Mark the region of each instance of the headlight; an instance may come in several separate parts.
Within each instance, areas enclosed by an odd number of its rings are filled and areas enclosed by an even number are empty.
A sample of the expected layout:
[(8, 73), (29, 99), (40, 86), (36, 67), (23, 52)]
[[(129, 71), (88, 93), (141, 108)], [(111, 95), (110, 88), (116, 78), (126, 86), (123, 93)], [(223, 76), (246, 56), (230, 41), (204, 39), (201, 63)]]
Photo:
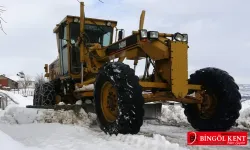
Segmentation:
[(159, 32), (155, 31), (149, 31), (149, 38), (152, 39), (157, 39), (159, 36)]
[(107, 26), (111, 26), (112, 23), (111, 22), (107, 22)]
[(178, 41), (182, 41), (183, 39), (183, 38), (182, 34), (178, 33), (175, 33), (174, 35), (174, 39)]
[(140, 34), (141, 38), (147, 38), (147, 30), (146, 29), (142, 29), (141, 31), (140, 29)]
[(188, 41), (188, 34), (183, 34), (183, 41), (186, 42)]
[(175, 33), (173, 37), (176, 41), (178, 41), (187, 42), (188, 40), (188, 35), (187, 34)]
[(74, 18), (74, 22), (79, 22), (79, 19), (78, 18)]

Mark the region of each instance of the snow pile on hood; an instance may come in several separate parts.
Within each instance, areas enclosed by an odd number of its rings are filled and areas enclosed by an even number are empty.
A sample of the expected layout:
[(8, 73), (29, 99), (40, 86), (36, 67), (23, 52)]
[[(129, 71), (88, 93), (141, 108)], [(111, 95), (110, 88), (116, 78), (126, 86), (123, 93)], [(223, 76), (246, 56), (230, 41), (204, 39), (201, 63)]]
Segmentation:
[(189, 124), (186, 117), (184, 113), (184, 109), (179, 105), (163, 105), (162, 108), (162, 115), (160, 119), (162, 122), (163, 123), (167, 125), (176, 126), (189, 126)]
[(82, 108), (78, 113), (76, 113), (72, 110), (65, 111), (63, 110), (57, 110), (57, 111), (49, 109), (31, 109), (19, 107), (15, 107), (11, 106), (13, 107), (8, 108), (3, 112), (5, 113), (1, 112), (2, 116), (0, 116), (0, 123), (13, 124), (20, 124), (41, 123), (54, 123), (69, 124), (73, 124), (83, 126), (88, 126), (96, 123), (96, 119), (94, 115), (90, 113), (91, 114), (87, 114)]

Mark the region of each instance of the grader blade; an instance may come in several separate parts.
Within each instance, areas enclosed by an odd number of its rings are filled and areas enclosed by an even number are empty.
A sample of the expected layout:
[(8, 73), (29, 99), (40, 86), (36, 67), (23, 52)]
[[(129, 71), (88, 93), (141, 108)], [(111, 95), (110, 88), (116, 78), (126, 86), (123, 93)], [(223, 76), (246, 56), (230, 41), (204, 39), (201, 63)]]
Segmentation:
[(41, 109), (47, 109), (62, 110), (80, 110), (82, 106), (80, 105), (43, 105), (39, 106), (33, 105), (27, 105), (26, 108), (30, 108)]
[(41, 106), (31, 105), (27, 105), (26, 108), (44, 109), (48, 109), (61, 110), (65, 110), (65, 111), (69, 110), (73, 110), (75, 112), (79, 112), (82, 107), (85, 111), (87, 113), (92, 112), (90, 113), (95, 113), (94, 108), (94, 106), (90, 104), (85, 104), (83, 105), (45, 105)]

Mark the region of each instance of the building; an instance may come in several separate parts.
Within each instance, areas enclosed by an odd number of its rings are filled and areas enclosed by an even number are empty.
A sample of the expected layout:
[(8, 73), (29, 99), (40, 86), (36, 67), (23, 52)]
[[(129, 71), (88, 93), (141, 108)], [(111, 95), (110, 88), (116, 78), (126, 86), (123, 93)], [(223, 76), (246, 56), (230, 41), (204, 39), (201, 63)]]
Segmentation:
[(18, 82), (15, 81), (3, 75), (0, 75), (0, 89), (17, 89), (18, 87)]
[[(21, 89), (26, 87), (23, 87), (24, 83), (24, 79), (14, 75), (15, 76), (10, 76), (9, 78), (18, 83), (18, 89)], [(32, 77), (28, 76), (26, 79), (26, 84), (27, 82), (26, 88), (32, 88), (36, 87), (35, 86), (35, 79)]]

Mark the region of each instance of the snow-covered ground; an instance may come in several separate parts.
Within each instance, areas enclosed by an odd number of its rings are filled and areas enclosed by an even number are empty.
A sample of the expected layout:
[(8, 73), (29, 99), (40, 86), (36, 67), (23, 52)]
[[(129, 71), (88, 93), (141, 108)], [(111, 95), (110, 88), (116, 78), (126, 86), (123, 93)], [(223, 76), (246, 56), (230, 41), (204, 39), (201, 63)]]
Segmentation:
[[(126, 150), (136, 149), (141, 150), (153, 149), (164, 150), (169, 150), (186, 149), (181, 147), (177, 144), (173, 144), (169, 142), (162, 136), (158, 134), (153, 135), (153, 137), (149, 137), (142, 135), (127, 135), (109, 136), (102, 132), (98, 131), (85, 127), (85, 128), (77, 126), (67, 125), (62, 125), (55, 123), (50, 124), (38, 124), (16, 125), (1, 125), (0, 129), (15, 140), (26, 146), (27, 148), (31, 147), (35, 147), (47, 150), (51, 149), (56, 150), (69, 150), (67, 149), (76, 150), (83, 150), (81, 149), (90, 150), (94, 149), (111, 150), (121, 149)], [(10, 146), (6, 149), (11, 149), (11, 144)], [(0, 142), (2, 146), (2, 139)]]
[(152, 149), (167, 150), (188, 149), (180, 146), (176, 143), (171, 143), (165, 139), (165, 137), (155, 133), (153, 136), (137, 135), (127, 135), (109, 136), (102, 132), (97, 125), (95, 114), (89, 113), (88, 115), (82, 108), (80, 113), (76, 114), (72, 111), (58, 111), (42, 109), (28, 109), (24, 106), (32, 104), (32, 98), (27, 98), (17, 94), (13, 94), (12, 92), (1, 91), (9, 95), (11, 98), (16, 100), (19, 104), (10, 104), (4, 111), (0, 111), (0, 148), (3, 144), (3, 149), (18, 150), (34, 149), (57, 150), (70, 149), (74, 150), (91, 149), (129, 149), (127, 150), (134, 149), (143, 150)]
[[(33, 100), (33, 96), (29, 96), (25, 97), (23, 95), (14, 93), (13, 91), (8, 91), (0, 90), (0, 92), (7, 94), (10, 98), (14, 100), (20, 105), (17, 106), (22, 107), (26, 107), (26, 105), (32, 105)], [(10, 101), (9, 101), (10, 103), (8, 104), (14, 104)]]
[[(186, 133), (194, 129), (188, 123), (181, 107), (182, 106), (164, 105), (162, 111), (161, 124), (144, 123), (139, 134), (135, 135), (127, 135), (109, 136), (102, 132), (97, 125), (95, 115), (90, 113), (88, 114), (82, 109), (79, 114), (76, 114), (72, 111), (59, 111), (39, 109), (28, 109), (24, 106), (32, 104), (32, 97), (24, 97), (20, 95), (5, 91), (3, 91), (20, 104), (15, 104), (11, 103), (4, 111), (0, 111), (0, 149), (7, 150), (28, 150), (30, 149), (39, 150), (43, 149), (48, 150), (61, 150), (72, 149), (70, 150), (91, 149), (153, 149), (171, 150), (178, 149), (250, 149), (250, 145), (245, 146), (225, 147), (217, 147), (213, 146), (209, 147), (201, 146), (194, 146), (188, 147), (186, 144)], [(250, 134), (250, 100), (242, 101), (242, 109), (240, 112), (240, 117), (237, 121), (239, 126), (231, 128), (232, 131), (239, 131), (246, 130)], [(250, 95), (250, 86), (241, 86), (242, 95), (245, 96)]]

